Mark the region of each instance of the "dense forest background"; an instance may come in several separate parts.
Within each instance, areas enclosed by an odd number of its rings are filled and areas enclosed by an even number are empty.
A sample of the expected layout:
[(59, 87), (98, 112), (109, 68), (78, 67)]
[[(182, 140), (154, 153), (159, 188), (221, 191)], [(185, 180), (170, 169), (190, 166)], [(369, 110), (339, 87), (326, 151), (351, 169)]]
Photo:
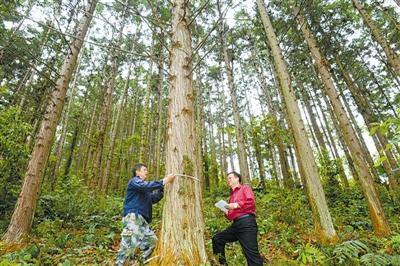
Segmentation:
[[(183, 258), (191, 257), (193, 265), (214, 263), (210, 237), (229, 223), (214, 206), (215, 202), (230, 196), (225, 174), (233, 169), (240, 172), (256, 193), (260, 251), (267, 265), (400, 265), (400, 2), (396, 0), (296, 0), (274, 1), (203, 0), (195, 1), (171, 0), (67, 0), (12, 0), (0, 2), (0, 230), (0, 265), (109, 265), (113, 263), (120, 242), (122, 202), (133, 165), (138, 162), (148, 164), (150, 180), (156, 180), (171, 172), (196, 178), (177, 177), (162, 203), (156, 206), (153, 227), (162, 240), (156, 251), (160, 256), (155, 265), (167, 265), (164, 250), (174, 248), (174, 265), (185, 264)], [(238, 244), (228, 245), (228, 262), (232, 265), (246, 265)], [(183, 245), (194, 228), (202, 229), (188, 241), (190, 249)], [(170, 233), (177, 236), (177, 242), (167, 241)], [(189, 257), (188, 249), (204, 255)], [(179, 217), (191, 217), (189, 224)]]

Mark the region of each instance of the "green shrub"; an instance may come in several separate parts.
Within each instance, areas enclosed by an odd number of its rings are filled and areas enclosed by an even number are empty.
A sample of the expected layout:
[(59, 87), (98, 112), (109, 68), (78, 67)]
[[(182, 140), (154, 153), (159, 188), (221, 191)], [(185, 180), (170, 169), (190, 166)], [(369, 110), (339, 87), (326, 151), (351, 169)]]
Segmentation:
[(390, 243), (392, 248), (395, 253), (400, 254), (400, 234), (396, 234), (398, 235), (395, 235), (391, 238)]
[[(23, 177), (29, 154), (29, 150), (26, 144), (26, 139), (32, 127), (27, 123), (24, 122), (20, 109), (16, 107), (12, 107), (10, 108), (0, 108), (0, 220), (9, 220), (11, 213), (14, 208), (21, 186)], [(0, 223), (0, 231), (5, 230), (6, 223)]]

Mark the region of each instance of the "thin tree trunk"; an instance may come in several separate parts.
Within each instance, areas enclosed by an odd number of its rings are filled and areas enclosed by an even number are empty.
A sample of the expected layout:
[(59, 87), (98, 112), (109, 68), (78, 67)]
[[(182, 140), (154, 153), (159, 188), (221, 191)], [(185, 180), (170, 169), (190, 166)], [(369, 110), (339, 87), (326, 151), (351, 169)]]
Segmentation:
[[(147, 73), (147, 77), (145, 91), (145, 97), (143, 109), (143, 120), (141, 136), (141, 143), (139, 147), (139, 149), (140, 161), (145, 164), (147, 160), (146, 155), (150, 154), (149, 153), (148, 151), (149, 147), (149, 141), (148, 137), (150, 128), (149, 126), (150, 122), (151, 102), (152, 80), (153, 65), (153, 61), (150, 61), (149, 73)], [(152, 40), (151, 57), (154, 57), (154, 36)], [(144, 133), (143, 131), (144, 128)]]
[(196, 150), (198, 152), (197, 156), (198, 160), (196, 161), (198, 169), (203, 169), (204, 165), (204, 175), (202, 170), (198, 172), (202, 174), (199, 177), (202, 183), (202, 190), (209, 190), (210, 188), (209, 170), (208, 165), (208, 157), (204, 158), (204, 154), (208, 154), (207, 147), (207, 133), (205, 128), (204, 109), (204, 105), (203, 94), (204, 86), (201, 81), (202, 77), (198, 71), (197, 76), (198, 81), (195, 87), (196, 98), (195, 103), (195, 110), (196, 132), (197, 137), (196, 142), (197, 147)]
[(271, 158), (270, 156), (272, 166), (271, 166), (272, 168), (271, 173), (272, 171), (272, 176), (273, 176), (276, 182), (276, 185), (280, 186), (280, 179), (281, 179), (278, 173), (279, 173), (278, 169), (279, 167), (277, 163), (275, 147), (274, 145), (270, 144), (271, 150)]
[(352, 0), (353, 4), (360, 13), (363, 18), (364, 21), (371, 31), (372, 35), (377, 43), (381, 46), (385, 53), (389, 64), (393, 69), (396, 75), (399, 76), (400, 74), (400, 59), (396, 52), (391, 48), (389, 43), (388, 43), (379, 29), (361, 3), (357, 0)]
[[(225, 70), (227, 77), (229, 90), (232, 103), (231, 102), (232, 107), (235, 129), (237, 144), (237, 152), (239, 161), (240, 171), (242, 178), (243, 183), (249, 183), (250, 174), (249, 173), (249, 165), (248, 167), (246, 148), (245, 141), (241, 124), (240, 112), (237, 99), (236, 90), (233, 73), (233, 61), (231, 55), (229, 54), (226, 42), (225, 33), (223, 27), (223, 20), (220, 21), (219, 28), (219, 35), (221, 43), (223, 49), (223, 53), (225, 65)], [(219, 7), (219, 1), (218, 3), (218, 7), (220, 19), (222, 16), (221, 11)]]
[(308, 125), (309, 134), (311, 137), (312, 142), (314, 145), (318, 153), (321, 157), (321, 159), (323, 154), (322, 151), (323, 151), (321, 146), (319, 145), (314, 129), (313, 131), (313, 126), (311, 120), (310, 114), (308, 113), (307, 109), (304, 105), (300, 104), (300, 110), (302, 110), (304, 115), (306, 124), (304, 125)]
[(119, 106), (116, 112), (116, 114), (115, 123), (111, 133), (109, 148), (107, 157), (106, 166), (104, 171), (102, 175), (101, 189), (103, 192), (107, 192), (109, 183), (109, 180), (113, 180), (110, 178), (111, 166), (112, 161), (114, 152), (115, 145), (118, 129), (119, 131), (120, 119), (121, 113), (124, 108), (125, 110), (125, 106), (127, 99), (129, 86), (131, 70), (131, 64), (128, 69), (128, 73), (124, 86), (124, 90), (120, 105)]
[(274, 31), (263, 1), (257, 0), (257, 4), (272, 52), (282, 94), (288, 110), (288, 119), (291, 125), (293, 132), (296, 150), (301, 159), (300, 162), (301, 174), (306, 180), (305, 185), (306, 185), (316, 230), (317, 235), (322, 243), (333, 243), (337, 241), (338, 237), (335, 231), (326, 201), (315, 160), (304, 126), (294, 92), (291, 86), (290, 78)]
[(163, 60), (161, 60), (159, 65), (158, 68), (158, 75), (159, 81), (157, 89), (157, 117), (156, 115), (157, 127), (156, 139), (155, 150), (155, 171), (154, 175), (157, 181), (160, 177), (161, 161), (161, 147), (162, 135), (164, 135), (164, 131), (163, 122), (164, 118), (163, 99), (163, 88), (164, 82), (163, 67)]
[[(355, 102), (359, 109), (369, 130), (371, 131), (373, 127), (374, 123), (380, 122), (376, 118), (375, 114), (373, 114), (373, 109), (369, 102), (366, 98), (362, 93), (360, 88), (356, 85), (351, 77), (345, 70), (338, 57), (336, 57), (336, 62), (339, 67), (341, 73), (348, 87), (354, 98)], [(384, 161), (384, 167), (389, 179), (390, 188), (395, 191), (399, 189), (398, 183), (392, 173), (392, 169), (396, 169), (398, 167), (397, 162), (393, 153), (391, 149), (387, 148), (389, 143), (386, 137), (379, 130), (375, 133), (379, 142), (374, 141), (376, 148), (379, 152), (382, 157), (385, 154), (388, 159), (388, 162)], [(390, 166), (388, 164), (389, 162)]]
[(78, 61), (72, 86), (70, 96), (67, 100), (67, 107), (65, 111), (62, 116), (62, 128), (60, 138), (56, 146), (56, 161), (52, 170), (50, 174), (50, 181), (51, 189), (53, 192), (55, 188), (57, 183), (57, 179), (59, 172), (60, 165), (62, 160), (62, 153), (64, 146), (65, 141), (67, 132), (69, 117), (69, 115), (75, 95), (76, 85), (77, 80), (79, 71), (80, 63), (80, 59), (78, 59)]
[(71, 142), (69, 150), (69, 154), (66, 161), (65, 166), (65, 168), (63, 176), (64, 179), (68, 176), (70, 171), (74, 153), (77, 142), (77, 138), (79, 131), (79, 125), (78, 123), (75, 127)]
[(94, 136), (96, 142), (92, 158), (93, 162), (90, 171), (89, 179), (88, 180), (91, 187), (93, 188), (97, 185), (97, 189), (101, 190), (101, 168), (103, 156), (103, 152), (104, 144), (106, 136), (106, 130), (112, 106), (112, 97), (115, 86), (115, 79), (117, 68), (117, 57), (114, 52), (112, 52), (111, 67), (105, 86), (105, 92), (103, 96), (103, 100), (100, 109), (100, 116), (98, 120), (98, 124), (97, 129)]
[(52, 94), (44, 119), (41, 123), (39, 132), (37, 137), (35, 143), (27, 169), (23, 185), (13, 214), (7, 231), (2, 238), (5, 243), (14, 243), (22, 241), (29, 232), (31, 228), (39, 194), (41, 182), (54, 137), (57, 125), (59, 121), (64, 104), (65, 97), (72, 74), (75, 68), (76, 62), (85, 37), (92, 19), (92, 15), (97, 4), (97, 0), (93, 0), (88, 3), (86, 11), (78, 26), (78, 30), (70, 46), (62, 67), (60, 73), (60, 77), (56, 83), (56, 87)]
[[(219, 134), (221, 151), (220, 150), (221, 160), (221, 180), (223, 180), (226, 175), (228, 171), (228, 167), (226, 147), (225, 133), (225, 129), (226, 125), (225, 122), (226, 120), (224, 115), (220, 115), (219, 118), (219, 131), (218, 129)], [(221, 91), (218, 91), (218, 99), (221, 104), (222, 108), (222, 110), (225, 110), (225, 100)], [(224, 114), (226, 113), (225, 111)]]
[[(282, 181), (285, 188), (293, 188), (293, 180), (290, 171), (286, 148), (286, 146), (281, 137), (280, 130), (284, 128), (284, 123), (282, 120), (283, 114), (273, 101), (270, 92), (267, 87), (267, 84), (264, 77), (261, 72), (258, 66), (254, 65), (256, 70), (258, 79), (261, 85), (262, 91), (267, 100), (267, 106), (271, 113), (274, 123), (273, 125), (275, 133), (274, 135), (275, 139), (275, 143), (277, 147), (278, 151)], [(271, 69), (271, 73), (277, 76), (277, 73)], [(275, 86), (278, 87), (278, 85), (274, 79)]]
[[(374, 166), (374, 161), (362, 135), (362, 132), (360, 128), (357, 123), (356, 118), (355, 118), (351, 109), (348, 102), (344, 99), (343, 98), (344, 106), (346, 109), (354, 129), (357, 137), (361, 146), (362, 152), (362, 153), (365, 157), (365, 159), (369, 166), (372, 174), (374, 178), (374, 180), (380, 183), (379, 173), (373, 170), (376, 170)], [(339, 92), (342, 93), (342, 91)]]
[[(334, 113), (332, 109), (332, 107), (330, 103), (323, 92), (321, 92), (321, 94), (326, 104), (328, 113), (329, 113), (332, 120), (333, 125), (338, 137), (339, 141), (340, 148), (342, 149), (345, 154), (346, 159), (348, 163), (350, 170), (354, 179), (358, 181), (359, 179), (358, 174), (354, 166), (353, 160), (347, 147), (344, 140), (343, 133), (339, 128), (338, 122), (335, 118)], [(322, 110), (323, 112), (322, 113), (325, 124), (329, 125), (328, 124), (328, 120), (325, 114), (324, 110)], [(316, 98), (318, 106), (322, 106), (321, 100), (320, 99), (317, 94)]]
[(91, 139), (93, 128), (94, 120), (96, 115), (97, 105), (97, 100), (95, 104), (94, 104), (90, 119), (90, 123), (85, 134), (85, 139), (86, 139), (85, 143), (85, 147), (83, 157), (83, 162), (82, 166), (81, 171), (86, 182), (88, 184), (89, 179), (88, 176), (88, 171), (87, 171), (92, 154), (91, 149), (92, 151)]
[(327, 147), (323, 138), (323, 134), (322, 134), (318, 124), (317, 125), (317, 120), (311, 106), (309, 96), (305, 90), (304, 86), (303, 85), (300, 81), (296, 82), (299, 84), (300, 88), (300, 92), (302, 96), (306, 109), (310, 117), (311, 124), (317, 140), (318, 142), (319, 147), (321, 147), (322, 152), (327, 151)]

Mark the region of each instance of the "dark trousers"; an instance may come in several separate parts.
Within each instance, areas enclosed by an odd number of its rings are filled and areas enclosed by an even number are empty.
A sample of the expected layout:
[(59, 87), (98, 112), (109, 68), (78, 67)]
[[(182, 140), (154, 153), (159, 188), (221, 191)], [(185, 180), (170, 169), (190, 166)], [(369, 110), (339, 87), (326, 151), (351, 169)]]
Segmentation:
[(218, 257), (219, 263), (223, 265), (227, 265), (225, 257), (225, 247), (226, 243), (232, 242), (239, 241), (249, 266), (256, 266), (263, 265), (263, 260), (259, 253), (257, 239), (257, 226), (255, 217), (250, 215), (251, 216), (244, 217), (236, 221), (230, 226), (225, 230), (215, 235), (212, 240), (213, 249), (213, 253)]

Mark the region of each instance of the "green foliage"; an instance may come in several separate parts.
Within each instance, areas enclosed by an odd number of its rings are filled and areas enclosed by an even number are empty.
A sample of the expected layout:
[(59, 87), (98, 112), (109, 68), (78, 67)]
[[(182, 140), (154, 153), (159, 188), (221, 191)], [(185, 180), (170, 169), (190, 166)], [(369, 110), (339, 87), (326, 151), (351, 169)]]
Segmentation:
[[(380, 123), (374, 123), (373, 126), (370, 131), (370, 135), (375, 135), (378, 131), (383, 135), (387, 136), (393, 143), (398, 145), (400, 142), (400, 119), (397, 117), (391, 117)], [(377, 167), (381, 166), (384, 161), (387, 161), (387, 158), (383, 152), (382, 155), (377, 158), (375, 162), (374, 166)], [(383, 149), (384, 151), (388, 150), (392, 148), (392, 143), (388, 143)], [(393, 132), (393, 134), (389, 133)]]
[[(79, 178), (72, 176), (70, 180), (65, 182), (53, 192), (44, 191), (40, 198), (34, 222), (32, 234), (34, 244), (13, 252), (9, 252), (0, 257), (0, 263), (22, 263), (22, 265), (93, 265), (106, 261), (110, 263), (114, 256), (113, 249), (119, 241), (119, 233), (121, 229), (121, 222), (122, 198), (110, 197), (103, 195), (95, 195), (85, 187)], [(0, 256), (2, 252), (0, 247)]]
[(364, 254), (369, 251), (369, 249), (367, 245), (366, 245), (362, 242), (358, 240), (350, 240), (337, 245), (333, 251), (333, 253), (335, 260), (338, 265), (348, 265), (355, 262), (354, 261), (354, 260), (359, 257), (360, 254)]
[[(257, 202), (257, 220), (259, 231), (259, 248), (268, 265), (399, 265), (400, 259), (398, 255), (400, 246), (400, 238), (398, 234), (388, 239), (380, 239), (373, 236), (371, 229), (364, 225), (368, 220), (366, 211), (363, 207), (358, 211), (363, 200), (361, 191), (352, 187), (343, 192), (332, 208), (338, 232), (342, 239), (353, 237), (360, 240), (348, 240), (334, 247), (327, 247), (318, 245), (306, 197), (301, 189), (288, 190), (277, 187), (272, 181), (266, 183), (265, 191), (255, 191)], [(94, 265), (103, 263), (112, 264), (119, 246), (119, 234), (121, 230), (121, 220), (122, 198), (94, 194), (86, 188), (78, 177), (72, 175), (70, 179), (64, 182), (53, 192), (44, 191), (40, 198), (32, 233), (32, 242), (24, 248), (4, 254), (0, 245), (0, 264), (7, 265)], [(215, 187), (211, 192), (207, 192), (204, 198), (205, 241), (207, 250), (211, 253), (212, 247), (211, 239), (214, 234), (225, 229), (230, 223), (214, 205), (217, 200), (229, 198), (229, 190), (225, 187)], [(227, 258), (230, 265), (246, 265), (245, 258), (238, 243), (226, 245)], [(154, 220), (152, 226), (157, 233), (161, 226), (162, 205), (158, 204), (154, 209)]]
[(30, 245), (22, 249), (12, 253), (9, 253), (1, 257), (0, 258), (0, 265), (34, 265), (34, 264), (40, 253), (39, 248), (37, 245)]
[(362, 265), (371, 266), (386, 266), (391, 265), (392, 260), (391, 256), (388, 255), (383, 253), (384, 254), (381, 254), (367, 253), (360, 258), (360, 263), (361, 261)]
[(324, 261), (326, 257), (325, 256), (318, 248), (314, 247), (309, 243), (305, 244), (307, 245), (304, 245), (295, 252), (299, 255), (298, 256), (297, 260), (300, 264), (300, 266), (311, 265), (323, 265)]
[[(26, 138), (31, 129), (30, 125), (24, 122), (21, 114), (21, 110), (17, 107), (12, 107), (10, 108), (0, 108), (0, 221), (9, 216), (14, 207), (15, 202), (18, 195), (29, 153), (29, 150), (25, 143)], [(4, 224), (0, 223), (0, 230), (4, 228)]]
[(394, 252), (398, 254), (400, 254), (400, 234), (399, 234), (392, 236), (392, 237), (390, 241), (391, 246)]

